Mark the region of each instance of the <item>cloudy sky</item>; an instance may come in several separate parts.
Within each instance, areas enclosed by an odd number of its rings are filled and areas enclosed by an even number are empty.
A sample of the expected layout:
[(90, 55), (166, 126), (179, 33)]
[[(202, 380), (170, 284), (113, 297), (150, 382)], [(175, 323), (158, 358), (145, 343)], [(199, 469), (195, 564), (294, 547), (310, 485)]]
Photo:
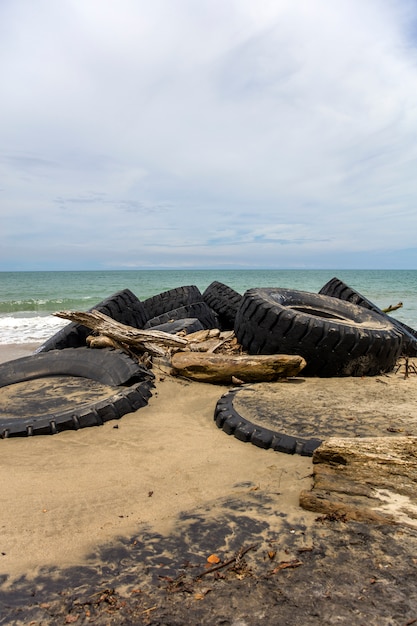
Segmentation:
[(187, 268), (417, 268), (417, 3), (413, 0), (89, 0), (1, 0), (0, 11), (0, 270)]

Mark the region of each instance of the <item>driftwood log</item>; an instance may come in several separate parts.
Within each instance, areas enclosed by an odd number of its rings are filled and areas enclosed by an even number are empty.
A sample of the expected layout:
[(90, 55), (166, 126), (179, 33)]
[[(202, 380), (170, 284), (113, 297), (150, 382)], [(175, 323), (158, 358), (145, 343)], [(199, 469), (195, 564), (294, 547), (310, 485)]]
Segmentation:
[(300, 495), (300, 505), (305, 509), (323, 513), (336, 519), (365, 521), (371, 523), (404, 525), (417, 528), (417, 437), (400, 437), (350, 438), (332, 438), (324, 442), (315, 451), (313, 457), (313, 486), (311, 491), (303, 491)]
[(187, 339), (161, 331), (151, 329), (147, 330), (137, 329), (120, 323), (100, 312), (96, 310), (89, 312), (81, 312), (63, 311), (54, 313), (55, 316), (81, 324), (93, 330), (98, 335), (104, 335), (122, 344), (126, 344), (130, 347), (142, 351), (146, 351), (155, 356), (165, 356), (167, 348), (184, 348), (188, 343)]
[(174, 374), (202, 382), (219, 383), (229, 383), (234, 379), (244, 382), (274, 381), (281, 377), (288, 377), (297, 376), (307, 363), (301, 356), (283, 355), (235, 355), (187, 352), (176, 352), (172, 357), (171, 362), (174, 369)]

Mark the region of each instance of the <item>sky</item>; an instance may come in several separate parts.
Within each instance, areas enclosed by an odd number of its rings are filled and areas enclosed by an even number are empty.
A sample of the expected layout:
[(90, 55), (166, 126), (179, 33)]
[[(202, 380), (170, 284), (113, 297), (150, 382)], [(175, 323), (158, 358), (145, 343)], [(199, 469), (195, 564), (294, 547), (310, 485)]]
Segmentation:
[(171, 268), (417, 269), (417, 2), (409, 0), (129, 0), (1, 0), (0, 13), (0, 271)]

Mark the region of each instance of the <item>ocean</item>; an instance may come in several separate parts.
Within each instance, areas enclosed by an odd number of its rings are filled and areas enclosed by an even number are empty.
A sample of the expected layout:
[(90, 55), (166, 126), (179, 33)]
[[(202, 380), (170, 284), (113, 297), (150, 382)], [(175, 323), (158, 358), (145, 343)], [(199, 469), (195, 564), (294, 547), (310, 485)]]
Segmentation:
[(0, 344), (27, 343), (42, 343), (68, 322), (53, 316), (54, 312), (63, 310), (86, 311), (102, 300), (120, 290), (128, 288), (141, 300), (175, 287), (186, 285), (195, 285), (203, 292), (208, 285), (215, 280), (226, 284), (242, 294), (248, 289), (254, 287), (276, 287), (294, 289), (317, 293), (326, 282), (336, 276), (382, 309), (402, 301), (403, 307), (391, 314), (413, 328), (417, 328), (417, 270), (123, 270), (119, 271), (70, 271), (0, 272)]

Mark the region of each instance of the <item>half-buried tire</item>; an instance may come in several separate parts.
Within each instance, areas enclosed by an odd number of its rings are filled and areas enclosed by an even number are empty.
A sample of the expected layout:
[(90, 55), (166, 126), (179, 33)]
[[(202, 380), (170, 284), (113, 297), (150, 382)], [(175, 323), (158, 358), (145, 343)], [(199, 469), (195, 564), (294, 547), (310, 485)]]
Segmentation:
[(373, 312), (353, 304), (330, 297), (301, 291), (273, 288), (249, 289), (244, 296), (236, 317), (235, 334), (242, 347), (251, 354), (296, 354), (304, 357), (307, 363), (302, 375), (323, 377), (376, 375), (392, 370), (400, 354), (402, 339), (397, 329), (386, 319)]
[[(135, 411), (148, 403), (153, 385), (153, 374), (138, 364), (123, 352), (112, 350), (92, 350), (85, 348), (79, 348), (45, 352), (0, 364), (0, 388), (11, 391), (16, 390), (17, 395), (13, 404), (13, 400), (0, 409), (0, 437), (5, 438), (57, 433), (69, 429), (75, 430), (85, 427), (100, 425), (109, 420), (118, 419), (127, 413)], [(38, 389), (35, 384), (40, 385), (42, 397), (47, 389), (51, 397), (37, 399)], [(23, 389), (19, 388), (19, 384), (26, 385)]]
[(234, 405), (234, 399), (241, 389), (236, 389), (228, 392), (221, 397), (217, 403), (215, 411), (214, 418), (217, 426), (227, 434), (232, 435), (240, 441), (247, 442), (265, 449), (272, 449), (276, 451), (291, 454), (297, 453), (303, 456), (312, 456), (314, 451), (321, 443), (321, 439), (297, 437), (269, 429), (258, 423), (253, 422), (244, 417), (241, 413), (237, 411)]

